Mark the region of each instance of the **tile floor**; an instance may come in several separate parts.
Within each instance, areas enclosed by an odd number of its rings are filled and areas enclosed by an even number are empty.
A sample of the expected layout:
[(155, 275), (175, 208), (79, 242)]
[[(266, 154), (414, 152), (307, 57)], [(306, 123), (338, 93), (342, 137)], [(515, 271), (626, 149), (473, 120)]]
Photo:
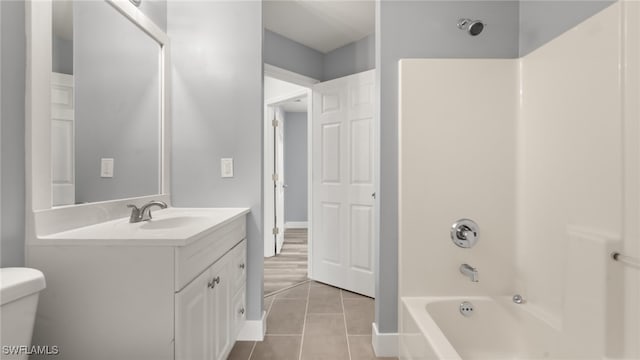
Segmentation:
[(230, 360), (261, 360), (265, 359), (284, 360), (347, 360), (396, 359), (394, 358), (375, 358), (371, 344), (371, 325), (374, 319), (374, 303), (373, 299), (316, 282), (307, 282), (291, 289), (265, 298), (265, 308), (267, 312), (267, 333), (263, 342), (237, 342), (228, 358)]

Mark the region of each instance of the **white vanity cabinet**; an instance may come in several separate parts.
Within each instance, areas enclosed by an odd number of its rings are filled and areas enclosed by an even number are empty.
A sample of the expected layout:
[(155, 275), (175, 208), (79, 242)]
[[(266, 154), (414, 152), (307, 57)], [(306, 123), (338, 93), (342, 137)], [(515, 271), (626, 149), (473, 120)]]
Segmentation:
[[(47, 278), (47, 289), (41, 293), (33, 340), (34, 345), (56, 345), (60, 347), (60, 358), (67, 360), (221, 360), (226, 359), (245, 321), (246, 263), (246, 215), (249, 209), (198, 209), (171, 208), (155, 212), (152, 221), (132, 224), (125, 218), (38, 237), (28, 245), (28, 265), (41, 270)], [(31, 359), (48, 359), (34, 354)]]
[(175, 303), (176, 309), (176, 329), (175, 346), (176, 360), (203, 360), (207, 359), (224, 360), (229, 354), (237, 335), (245, 319), (245, 281), (246, 240), (243, 240), (228, 253), (198, 276), (183, 289), (176, 293)]

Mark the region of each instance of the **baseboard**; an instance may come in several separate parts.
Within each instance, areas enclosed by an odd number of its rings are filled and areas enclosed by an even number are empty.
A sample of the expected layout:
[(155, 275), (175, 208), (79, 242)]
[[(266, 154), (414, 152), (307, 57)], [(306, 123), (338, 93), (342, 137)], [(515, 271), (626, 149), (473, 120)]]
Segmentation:
[(284, 226), (285, 226), (285, 229), (304, 229), (308, 228), (308, 222), (304, 221), (306, 222), (286, 222)]
[(377, 357), (395, 357), (399, 356), (398, 345), (398, 333), (379, 333), (376, 323), (372, 323), (372, 344), (374, 352)]
[(266, 333), (266, 311), (263, 311), (261, 320), (246, 320), (243, 327), (238, 335), (237, 340), (240, 341), (263, 341)]

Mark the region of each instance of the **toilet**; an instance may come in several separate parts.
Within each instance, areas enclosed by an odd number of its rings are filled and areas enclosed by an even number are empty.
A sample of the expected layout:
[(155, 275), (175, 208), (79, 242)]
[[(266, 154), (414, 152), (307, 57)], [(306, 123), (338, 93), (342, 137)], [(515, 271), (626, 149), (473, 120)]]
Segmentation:
[[(30, 348), (39, 294), (46, 286), (44, 275), (39, 270), (28, 268), (0, 268), (0, 359), (27, 359)], [(23, 346), (21, 350), (16, 350)]]

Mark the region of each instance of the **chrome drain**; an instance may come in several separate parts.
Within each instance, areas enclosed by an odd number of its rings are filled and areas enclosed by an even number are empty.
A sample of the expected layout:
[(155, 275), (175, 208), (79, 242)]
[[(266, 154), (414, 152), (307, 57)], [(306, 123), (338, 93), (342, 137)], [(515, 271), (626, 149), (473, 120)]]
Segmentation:
[(467, 301), (465, 301), (461, 303), (459, 307), (459, 310), (462, 315), (466, 317), (469, 317), (473, 315), (474, 308), (473, 304)]

